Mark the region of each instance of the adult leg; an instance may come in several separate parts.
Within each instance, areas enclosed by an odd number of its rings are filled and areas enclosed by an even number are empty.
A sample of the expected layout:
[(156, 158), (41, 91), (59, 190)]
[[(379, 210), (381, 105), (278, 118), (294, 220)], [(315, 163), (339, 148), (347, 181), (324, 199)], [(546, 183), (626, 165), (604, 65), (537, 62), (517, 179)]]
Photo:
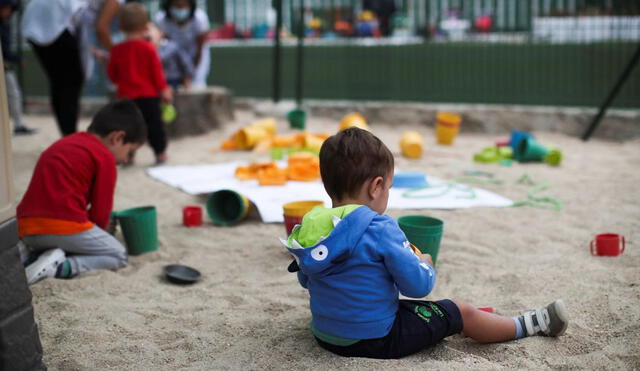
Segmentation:
[(63, 137), (77, 131), (77, 125), (79, 110), (79, 104), (84, 78), (80, 57), (80, 51), (77, 38), (66, 30), (52, 44), (45, 46), (40, 46), (36, 44), (31, 44), (47, 75), (50, 85), (50, 100), (59, 129)]
[(5, 70), (6, 92), (7, 90), (8, 105), (10, 117), (12, 118), (14, 125), (14, 130), (23, 127), (22, 118), (22, 99), (20, 91), (14, 71), (9, 70)]
[(167, 146), (167, 142), (166, 135), (160, 113), (160, 102), (159, 98), (139, 98), (134, 100), (134, 101), (140, 110), (147, 126), (148, 137), (148, 141), (154, 152), (156, 159), (165, 153)]
[(65, 251), (66, 255), (66, 261), (69, 265), (68, 277), (72, 277), (87, 271), (97, 269), (104, 269), (115, 270), (127, 266), (127, 255), (126, 250), (122, 244), (112, 236), (97, 226), (94, 227), (82, 233), (70, 235), (31, 235), (23, 237), (23, 241), (34, 251), (45, 249), (59, 248)]

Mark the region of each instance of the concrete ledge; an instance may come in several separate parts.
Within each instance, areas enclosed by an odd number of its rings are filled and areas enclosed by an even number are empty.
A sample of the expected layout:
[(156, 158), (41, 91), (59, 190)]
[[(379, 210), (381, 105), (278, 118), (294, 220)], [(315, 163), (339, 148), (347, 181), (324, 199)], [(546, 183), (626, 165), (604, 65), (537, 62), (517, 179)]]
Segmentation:
[[(377, 123), (396, 124), (415, 123), (433, 127), (435, 123), (436, 112), (450, 110), (463, 115), (462, 132), (480, 132), (502, 136), (508, 136), (511, 130), (560, 132), (572, 136), (582, 136), (597, 113), (596, 108), (497, 105), (462, 105), (395, 102), (369, 102), (306, 100), (303, 107), (312, 116), (328, 117), (339, 121), (345, 114), (355, 111), (361, 112), (373, 126)], [(610, 109), (594, 133), (593, 138), (616, 140), (626, 140), (640, 137), (640, 110), (626, 110)], [(272, 115), (283, 117), (289, 109), (295, 108), (292, 101), (285, 101), (275, 104), (263, 99), (240, 98), (235, 101), (237, 107), (247, 107), (260, 115)]]

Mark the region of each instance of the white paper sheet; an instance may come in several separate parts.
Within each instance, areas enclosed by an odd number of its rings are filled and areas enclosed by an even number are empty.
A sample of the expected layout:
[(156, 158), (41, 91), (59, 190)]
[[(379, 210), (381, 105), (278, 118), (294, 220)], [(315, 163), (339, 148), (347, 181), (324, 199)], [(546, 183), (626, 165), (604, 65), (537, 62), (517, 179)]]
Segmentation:
[[(189, 194), (195, 195), (209, 193), (223, 189), (231, 189), (244, 195), (256, 205), (264, 223), (283, 222), (283, 216), (282, 205), (287, 202), (305, 200), (321, 200), (325, 202), (325, 206), (330, 206), (331, 202), (320, 181), (314, 182), (302, 182), (290, 181), (282, 186), (259, 186), (257, 180), (241, 181), (235, 178), (235, 170), (238, 165), (246, 165), (243, 161), (222, 164), (202, 165), (150, 167), (147, 171), (148, 175), (161, 182), (180, 189)], [(429, 175), (429, 183), (431, 188), (416, 191), (406, 194), (407, 189), (392, 188), (390, 192), (388, 209), (448, 209), (478, 207), (502, 207), (511, 205), (512, 201), (494, 193), (474, 187), (447, 182)]]

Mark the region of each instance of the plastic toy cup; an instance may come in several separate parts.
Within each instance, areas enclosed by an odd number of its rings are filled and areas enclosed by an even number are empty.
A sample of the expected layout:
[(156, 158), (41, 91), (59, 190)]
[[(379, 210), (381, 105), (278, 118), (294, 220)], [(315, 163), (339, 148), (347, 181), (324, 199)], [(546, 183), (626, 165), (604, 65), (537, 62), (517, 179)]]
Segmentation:
[(355, 113), (350, 113), (343, 117), (339, 127), (339, 131), (345, 130), (350, 127), (357, 127), (364, 130), (371, 131), (364, 116), (360, 113), (354, 112)]
[(461, 116), (453, 113), (445, 112), (439, 112), (436, 116), (436, 131), (437, 143), (447, 145), (452, 145), (458, 133), (461, 121)]
[(495, 313), (494, 310), (494, 308), (490, 307), (479, 307), (476, 309), (490, 313)]
[(158, 246), (157, 227), (157, 215), (155, 206), (144, 206), (111, 213), (119, 221), (125, 241), (128, 254), (133, 255), (138, 255), (157, 250)]
[(409, 158), (421, 158), (423, 151), (423, 143), (424, 145), (423, 137), (417, 132), (413, 131), (409, 131), (404, 134), (401, 138), (400, 143), (400, 147), (403, 155)]
[(410, 243), (414, 245), (423, 253), (428, 253), (432, 258), (435, 267), (436, 264), (443, 232), (444, 225), (443, 221), (436, 218), (419, 215), (411, 215), (398, 218), (398, 223), (400, 227), (405, 234)]
[(300, 224), (304, 215), (317, 206), (324, 206), (324, 201), (310, 200), (308, 201), (300, 201), (290, 202), (283, 205), (285, 228), (287, 235), (290, 235), (295, 225)]
[(526, 138), (535, 138), (530, 134), (526, 132), (513, 130), (511, 133), (511, 136), (509, 141), (509, 145), (515, 153), (520, 143), (520, 141)]
[(609, 233), (604, 234), (600, 234), (596, 235), (595, 239), (590, 242), (590, 250), (592, 255), (605, 256), (617, 256), (623, 253), (625, 246), (625, 240), (624, 236), (617, 234)]
[(275, 119), (270, 117), (271, 118), (266, 118), (258, 120), (252, 123), (250, 126), (255, 127), (263, 128), (268, 134), (269, 136), (273, 136), (275, 135), (277, 130), (276, 125), (276, 121)]
[(202, 220), (202, 208), (199, 206), (185, 206), (183, 209), (183, 225), (188, 227), (201, 226), (203, 221)]
[(206, 205), (207, 214), (215, 224), (225, 226), (234, 225), (246, 217), (250, 208), (249, 200), (243, 195), (231, 190), (220, 190), (210, 194), (207, 200)]
[(514, 152), (514, 158), (520, 162), (526, 162), (543, 161), (544, 157), (549, 153), (548, 149), (540, 144), (533, 138), (529, 137), (521, 140), (517, 148)]
[(306, 112), (303, 110), (299, 109), (295, 109), (288, 112), (287, 117), (288, 120), (290, 125), (290, 128), (304, 130), (305, 128), (306, 116)]
[(264, 139), (269, 137), (269, 132), (265, 127), (257, 126), (249, 126), (239, 130), (235, 135), (235, 138), (237, 142), (239, 147), (245, 149), (252, 148), (259, 142)]

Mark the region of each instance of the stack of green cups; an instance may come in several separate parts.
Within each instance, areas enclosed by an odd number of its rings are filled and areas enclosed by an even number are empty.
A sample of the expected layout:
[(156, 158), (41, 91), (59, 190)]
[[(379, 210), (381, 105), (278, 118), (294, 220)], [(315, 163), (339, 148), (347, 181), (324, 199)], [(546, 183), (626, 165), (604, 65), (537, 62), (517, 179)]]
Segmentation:
[(440, 244), (442, 237), (444, 224), (442, 220), (436, 218), (419, 215), (411, 215), (398, 218), (398, 223), (400, 227), (405, 234), (408, 240), (422, 252), (431, 255), (434, 266), (436, 265)]

